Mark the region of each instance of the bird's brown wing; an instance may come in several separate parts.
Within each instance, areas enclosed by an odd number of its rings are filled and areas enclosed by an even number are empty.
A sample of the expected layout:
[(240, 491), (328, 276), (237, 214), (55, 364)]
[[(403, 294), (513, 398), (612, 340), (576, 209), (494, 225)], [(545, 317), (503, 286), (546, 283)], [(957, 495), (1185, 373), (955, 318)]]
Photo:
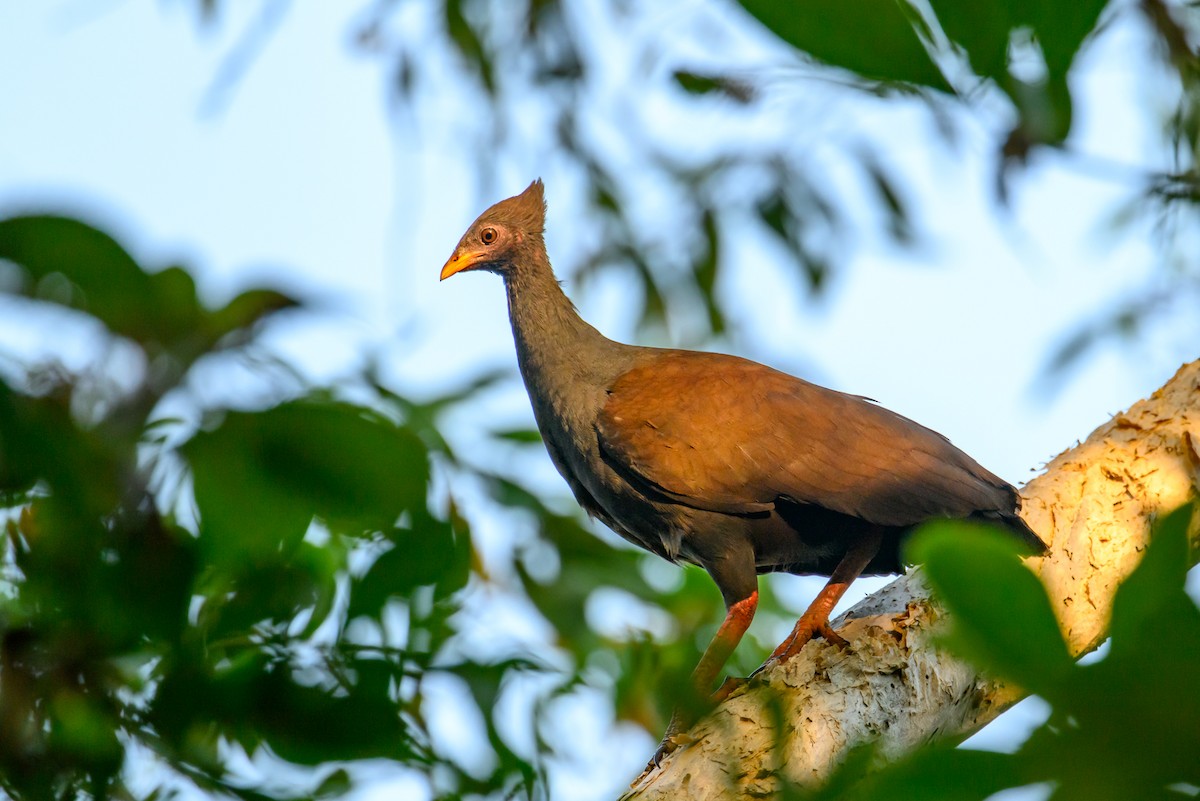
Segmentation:
[(883, 525), (910, 525), (932, 517), (962, 517), (976, 511), (1012, 510), (1012, 488), (965, 455), (941, 435), (859, 397), (824, 389), (754, 362), (730, 356), (684, 351), (662, 351), (620, 376), (608, 389), (608, 398), (596, 423), (603, 458), (626, 478), (672, 500), (697, 508), (743, 515), (769, 510), (782, 498), (823, 507)]

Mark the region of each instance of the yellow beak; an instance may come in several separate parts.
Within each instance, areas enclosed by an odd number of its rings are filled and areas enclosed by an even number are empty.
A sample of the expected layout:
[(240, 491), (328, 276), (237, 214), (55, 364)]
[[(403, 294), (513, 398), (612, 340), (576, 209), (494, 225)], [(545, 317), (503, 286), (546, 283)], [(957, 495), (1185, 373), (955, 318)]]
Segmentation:
[(458, 253), (457, 251), (446, 263), (442, 269), (440, 275), (440, 280), (444, 280), (457, 273), (471, 268), (477, 261), (478, 254), (469, 252)]

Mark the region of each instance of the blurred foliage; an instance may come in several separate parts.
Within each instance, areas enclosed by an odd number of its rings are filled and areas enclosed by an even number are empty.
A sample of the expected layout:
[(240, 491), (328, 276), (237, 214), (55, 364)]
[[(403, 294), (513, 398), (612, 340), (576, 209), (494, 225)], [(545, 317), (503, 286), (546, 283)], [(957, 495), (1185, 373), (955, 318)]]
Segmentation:
[[(1011, 180), (1033, 155), (1053, 155), (1059, 165), (1124, 182), (1129, 207), (1109, 229), (1152, 230), (1162, 269), (1153, 285), (1131, 288), (1092, 320), (1075, 324), (1046, 366), (1053, 378), (1107, 337), (1136, 335), (1165, 316), (1187, 319), (1200, 295), (1197, 233), (1200, 229), (1200, 54), (1200, 12), (1195, 3), (1167, 0), (1053, 2), (1049, 0), (914, 3), (909, 0), (810, 0), (796, 4), (759, 0), (641, 5), (615, 0), (584, 4), (553, 0), (432, 0), (423, 4), (384, 0), (366, 8), (355, 40), (393, 69), (396, 124), (422, 130), (425, 113), (452, 96), (471, 110), (450, 133), (478, 157), (475, 172), (489, 201), (530, 177), (507, 174), (514, 162), (537, 172), (562, 169), (580, 181), (586, 197), (575, 209), (601, 237), (558, 265), (586, 290), (590, 277), (620, 269), (640, 287), (639, 323), (653, 330), (669, 324), (672, 342), (696, 342), (725, 332), (736, 311), (718, 287), (742, 254), (722, 244), (722, 232), (750, 221), (776, 245), (770, 256), (791, 267), (808, 291), (822, 293), (859, 239), (881, 232), (900, 245), (921, 240), (921, 211), (886, 126), (845, 133), (838, 110), (848, 103), (925, 109), (943, 138), (930, 137), (929, 148), (953, 148), (959, 124), (976, 112), (993, 135), (997, 199), (1007, 202)], [(1120, 168), (1074, 149), (1071, 136), (1081, 98), (1072, 72), (1093, 41), (1118, 23), (1137, 32), (1134, 41), (1148, 49), (1163, 100), (1126, 110), (1142, 118), (1162, 114), (1162, 136), (1144, 168)]]
[[(148, 272), (104, 233), (75, 220), (44, 216), (0, 221), (0, 257), (19, 272), (18, 292), (33, 302), (23, 311), (34, 317), (52, 303), (80, 310), (140, 352), (140, 373), (133, 389), (80, 399), (89, 377), (68, 375), (63, 368), (30, 365), (0, 382), (0, 488), (7, 536), (0, 583), (0, 787), (12, 798), (131, 797), (130, 753), (152, 754), (165, 766), (158, 789), (140, 780), (139, 798), (185, 783), (248, 799), (270, 796), (227, 769), (230, 747), (306, 765), (374, 758), (396, 759), (428, 772), (449, 760), (434, 751), (421, 722), (421, 679), (430, 672), (469, 674), (476, 685), (498, 686), (510, 667), (471, 663), (431, 665), (454, 630), (450, 620), (471, 574), (470, 535), (461, 517), (437, 517), (427, 509), (431, 465), (422, 441), (384, 399), (374, 408), (351, 404), (319, 390), (254, 412), (211, 410), (198, 431), (154, 414), (169, 393), (182, 391), (193, 363), (220, 350), (249, 346), (264, 321), (296, 301), (270, 290), (250, 290), (216, 311), (201, 305), (189, 274), (178, 266)], [(531, 768), (508, 754), (486, 786), (530, 785)], [(329, 768), (314, 776), (307, 792), (323, 795), (349, 782), (344, 770)], [(191, 476), (192, 497), (172, 491), (181, 470)], [(390, 634), (396, 614), (404, 624), (404, 636)], [(460, 772), (460, 788), (479, 781)]]
[[(586, 4), (554, 0), (379, 0), (365, 4), (353, 40), (391, 69), (396, 125), (427, 133), (425, 118), (437, 120), (436, 137), (458, 137), (462, 152), (474, 154), (482, 205), (529, 180), (531, 174), (509, 175), (514, 162), (535, 173), (562, 169), (584, 188), (575, 208), (601, 236), (572, 241), (583, 249), (556, 263), (584, 289), (602, 273), (618, 269), (639, 286), (638, 323), (674, 343), (693, 343), (726, 333), (737, 311), (718, 287), (741, 253), (722, 245), (722, 231), (751, 222), (773, 245), (770, 256), (791, 267), (804, 288), (820, 295), (861, 239), (880, 232), (901, 246), (921, 240), (920, 209), (886, 127), (844, 133), (838, 110), (849, 102), (923, 108), (934, 122), (929, 148), (953, 148), (960, 123), (975, 112), (994, 133), (995, 193), (1006, 204), (1012, 179), (1033, 155), (1054, 153), (1060, 165), (1120, 181), (1127, 187), (1127, 208), (1107, 228), (1152, 232), (1162, 271), (1151, 285), (1132, 287), (1089, 320), (1074, 324), (1046, 363), (1046, 378), (1057, 378), (1102, 340), (1134, 337), (1167, 315), (1186, 318), (1200, 295), (1200, 267), (1195, 258), (1200, 220), (1200, 9), (1186, 0), (1137, 0), (1133, 2), (1013, 0), (966, 4), (941, 0), (808, 0), (800, 5), (760, 0), (642, 5), (614, 0)], [(1137, 30), (1136, 42), (1150, 50), (1164, 101), (1126, 110), (1141, 117), (1162, 114), (1160, 138), (1145, 167), (1116, 165), (1074, 149), (1071, 134), (1082, 89), (1072, 85), (1072, 71), (1093, 41), (1118, 23)], [(221, 71), (216, 88), (228, 89), (277, 27), (285, 4), (266, 2)], [(221, 0), (193, 0), (207, 25), (221, 17)], [(464, 109), (449, 131), (441, 124), (450, 105)]]
[[(489, 375), (443, 397), (418, 401), (395, 394), (368, 373), (336, 387), (283, 391), (252, 409), (202, 408), (190, 390), (195, 365), (226, 351), (256, 365), (255, 338), (278, 312), (300, 308), (296, 300), (268, 289), (251, 289), (216, 310), (201, 304), (189, 273), (181, 267), (147, 270), (108, 235), (82, 222), (52, 215), (0, 220), (0, 269), (8, 269), (15, 307), (35, 327), (64, 307), (99, 326), (107, 343), (85, 369), (73, 374), (60, 364), (25, 364), (13, 356), (0, 379), (0, 518), (7, 533), (0, 568), (0, 788), (9, 798), (148, 797), (193, 788), (246, 799), (338, 796), (356, 786), (358, 761), (384, 759), (422, 775), (437, 797), (545, 796), (542, 762), (555, 748), (539, 738), (535, 752), (516, 752), (496, 722), (497, 700), (519, 677), (536, 673), (553, 679), (539, 706), (585, 682), (612, 692), (618, 715), (661, 731), (679, 688), (718, 619), (719, 599), (702, 571), (690, 570), (681, 585), (650, 593), (638, 574), (647, 554), (602, 543), (575, 516), (558, 513), (514, 480), (461, 460), (439, 431), (442, 413), (492, 386), (501, 374)], [(496, 503), (529, 517), (534, 533), (502, 564), (483, 565), (465, 518), (430, 489), (436, 468), (461, 477), (473, 476)], [(548, 622), (566, 667), (533, 662), (511, 643), (512, 657), (493, 654), (502, 637), (477, 649), (471, 619), (491, 592), (523, 598)], [(485, 725), (486, 757), (436, 740), (426, 722), (436, 712), (423, 688), (434, 677), (460, 680)], [(665, 611), (680, 627), (664, 641), (588, 625), (588, 607), (603, 589), (633, 593)], [(281, 761), (306, 768), (288, 783), (233, 767), (238, 751), (258, 765)], [(495, 438), (514, 447), (541, 447), (534, 431), (499, 431)], [(133, 369), (106, 358), (123, 346), (138, 353)], [(767, 617), (784, 618), (778, 603), (766, 602)], [(147, 781), (147, 761), (161, 766)]]
[[(139, 365), (133, 388), (85, 395), (80, 389), (97, 378), (32, 364), (0, 383), (0, 494), (7, 509), (0, 633), (0, 786), (13, 798), (130, 797), (128, 753), (154, 753), (166, 766), (164, 788), (182, 781), (250, 799), (264, 796), (232, 778), (225, 765), (231, 745), (304, 764), (378, 757), (434, 761), (420, 730), (404, 720), (419, 706), (419, 695), (403, 690), (405, 680), (427, 668), (431, 651), (356, 642), (344, 635), (351, 610), (382, 627), (382, 598), (354, 604), (391, 548), (417, 543), (416, 555), (438, 542), (440, 561), (428, 574), (391, 572), (388, 590), (404, 603), (411, 630), (441, 632), (450, 613), (440, 599), (467, 583), (469, 532), (427, 512), (428, 459), (415, 435), (377, 411), (340, 402), (318, 393), (253, 413), (212, 411), (200, 431), (154, 415), (166, 396), (184, 391), (192, 364), (219, 351), (247, 347), (268, 318), (297, 302), (273, 290), (251, 289), (216, 311), (199, 302), (191, 276), (179, 266), (148, 272), (106, 234), (75, 220), (41, 215), (0, 221), (0, 257), (17, 270), (31, 323), (52, 303), (70, 307), (103, 324), (106, 338), (137, 348)], [(351, 556), (364, 549), (383, 554), (361, 575), (349, 570)], [(183, 470), (192, 477), (193, 497), (171, 490)]]
[[(555, 698), (585, 684), (608, 691), (617, 716), (660, 731), (718, 618), (718, 596), (701, 570), (685, 570), (678, 585), (648, 590), (642, 567), (653, 556), (607, 544), (512, 479), (461, 459), (438, 430), (442, 413), (496, 383), (492, 374), (441, 398), (417, 401), (390, 391), (368, 372), (353, 389), (309, 388), (252, 409), (198, 408), (193, 419), (158, 414), (187, 394), (193, 365), (222, 351), (250, 353), (263, 326), (298, 302), (278, 292), (253, 288), (215, 311), (201, 304), (184, 269), (145, 270), (113, 239), (80, 221), (40, 215), (0, 221), (0, 260), (19, 276), (11, 285), (31, 320), (52, 308), (67, 307), (142, 354), (134, 379), (107, 394), (82, 391), (97, 378), (53, 365), (25, 365), (0, 379), (0, 489), (6, 538), (0, 569), (0, 788), (11, 799), (157, 797), (187, 788), (244, 799), (333, 797), (355, 788), (363, 761), (379, 759), (421, 775), (435, 797), (546, 797), (544, 766), (557, 749), (535, 720)], [(983, 798), (1006, 788), (1050, 781), (1056, 799), (1175, 798), (1198, 786), (1195, 676), (1200, 666), (1200, 612), (1185, 591), (1190, 507), (1164, 519), (1143, 560), (1115, 598), (1109, 654), (1098, 662), (1077, 666), (1067, 654), (1043, 588), (1017, 558), (1009, 537), (962, 533), (958, 524), (929, 527), (913, 549), (956, 622), (945, 644), (982, 668), (1046, 698), (1054, 713), (1015, 754), (987, 754), (935, 745), (873, 772), (870, 746), (852, 755), (826, 788), (789, 790), (801, 798)], [(463, 515), (434, 496), (435, 469), (476, 480), (499, 507), (524, 513), (535, 525), (505, 563), (483, 564)], [(525, 599), (552, 631), (559, 667), (514, 648), (510, 656), (483, 655), (470, 618), (495, 591)], [(439, 740), (430, 731), (429, 681), (457, 680), (482, 720), (486, 759)], [(665, 613), (677, 628), (665, 638), (611, 630), (588, 614), (600, 593), (617, 591), (638, 597)], [(517, 747), (497, 717), (500, 697), (530, 673), (549, 678), (534, 708), (535, 750)], [(731, 668), (745, 674), (770, 647), (750, 637)], [(539, 447), (532, 431), (501, 430), (494, 436), (509, 447)], [(239, 752), (257, 765), (290, 764), (289, 778), (239, 768)], [(787, 615), (765, 585), (761, 616), (768, 624)], [(101, 355), (89, 371), (112, 369)]]
[[(668, 589), (649, 588), (642, 577), (649, 556), (607, 544), (513, 479), (454, 451), (441, 431), (442, 415), (495, 383), (493, 374), (437, 399), (404, 398), (369, 373), (332, 386), (283, 392), (251, 408), (197, 408), (197, 367), (223, 354), (252, 363), (260, 329), (298, 301), (269, 289), (250, 289), (219, 309), (201, 304), (190, 272), (178, 266), (147, 270), (109, 236), (76, 220), (41, 215), (0, 221), (0, 269), (30, 315), (67, 307), (102, 330), (105, 343), (138, 354), (120, 377), (103, 352), (82, 372), (53, 364), (6, 364), (0, 379), (0, 500), (7, 537), (0, 569), (0, 787), (10, 798), (159, 797), (187, 787), (247, 799), (339, 796), (357, 785), (361, 761), (386, 759), (418, 774), (439, 797), (545, 795), (544, 766), (555, 745), (535, 724), (534, 751), (511, 743), (495, 715), (497, 699), (531, 673), (551, 679), (535, 710), (584, 684), (611, 691), (617, 713), (657, 733), (719, 618), (717, 593), (696, 569)], [(1149, 0), (1129, 4), (1021, 2), (911, 4), (905, 0), (812, 1), (798, 15), (757, 0), (730, 9), (707, 3), (642, 10), (620, 0), (582, 6), (557, 0), (449, 0), (421, 3), (378, 0), (365, 7), (355, 41), (392, 67), (396, 123), (421, 126), (423, 103), (455, 95), (473, 110), (452, 133), (472, 140), (481, 182), (500, 181), (498, 152), (530, 154), (581, 179), (595, 239), (566, 268), (584, 283), (608, 270), (624, 270), (641, 286), (640, 323), (690, 341), (725, 332), (732, 314), (720, 286), (731, 265), (727, 227), (753, 220), (812, 292), (822, 291), (855, 240), (877, 229), (903, 244), (921, 236), (903, 172), (887, 155), (886, 131), (831, 143), (822, 128), (826, 105), (843, 97), (926, 108), (950, 142), (955, 111), (998, 101), (1009, 114), (995, 141), (997, 194), (1032, 153), (1069, 153), (1076, 103), (1070, 70), (1117, 14), (1135, 16), (1147, 30), (1179, 92), (1162, 126), (1169, 170), (1147, 172), (1132, 191), (1127, 220), (1155, 223), (1165, 263), (1163, 296), (1200, 284), (1194, 254), (1200, 137), (1200, 23), (1195, 5)], [(871, 754), (856, 754), (832, 785), (854, 796), (976, 798), (1024, 783), (1055, 780), (1060, 798), (1161, 797), (1200, 785), (1194, 771), (1195, 693), (1181, 682), (1196, 671), (1195, 606), (1182, 594), (1177, 522), (1168, 524), (1119, 600), (1108, 658), (1084, 667), (1066, 661), (1033, 585), (985, 539), (970, 554), (933, 537), (922, 556), (962, 623), (950, 646), (1045, 696), (1056, 713), (1015, 756), (933, 748), (857, 783)], [(556, 668), (514, 652), (483, 657), (471, 619), (497, 591), (526, 601), (554, 633)], [(438, 473), (474, 482), (525, 531), (505, 563), (484, 563), (463, 513), (434, 492)], [(465, 688), (484, 723), (484, 755), (449, 747), (431, 732), (429, 684), (446, 678)], [(603, 591), (631, 593), (666, 613), (674, 629), (659, 636), (606, 630), (587, 610)], [(1162, 307), (1148, 294), (1069, 341), (1056, 363), (1068, 364), (1107, 332), (1132, 330)], [(218, 77), (218, 88), (237, 78), (288, 4), (271, 2)], [(1029, 620), (1030, 630), (993, 613), (1001, 585)], [(758, 39), (771, 61), (748, 56), (735, 38), (759, 22)], [(304, 768), (265, 779), (237, 756)], [(743, 673), (770, 647), (751, 639), (735, 656)], [(780, 121), (780, 104), (811, 91), (821, 99)], [(539, 447), (532, 431), (496, 431), (508, 447)], [(226, 2), (193, 0), (207, 24), (219, 24)], [(767, 625), (784, 615), (766, 584), (759, 613)], [(612, 91), (615, 58), (637, 91)]]
[(1044, 699), (1052, 709), (1049, 718), (1012, 754), (952, 748), (953, 743), (935, 743), (896, 763), (870, 771), (875, 756), (869, 746), (850, 754), (824, 788), (812, 791), (793, 788), (793, 798), (826, 801), (924, 799), (928, 801), (982, 801), (1004, 790), (1032, 785), (1049, 785), (1051, 801), (1126, 801), (1130, 799), (1179, 799), (1200, 797), (1200, 696), (1194, 684), (1200, 672), (1200, 608), (1184, 589), (1188, 570), (1197, 560), (1189, 550), (1189, 531), (1196, 509), (1190, 504), (1161, 519), (1143, 559), (1115, 594), (1107, 652), (1101, 659), (1077, 665), (1070, 658), (1043, 586), (1020, 561), (1010, 537), (986, 530), (965, 533), (957, 523), (929, 526), (913, 540), (911, 558), (923, 562), (929, 580), (953, 617), (944, 645), (992, 675), (1025, 687)]

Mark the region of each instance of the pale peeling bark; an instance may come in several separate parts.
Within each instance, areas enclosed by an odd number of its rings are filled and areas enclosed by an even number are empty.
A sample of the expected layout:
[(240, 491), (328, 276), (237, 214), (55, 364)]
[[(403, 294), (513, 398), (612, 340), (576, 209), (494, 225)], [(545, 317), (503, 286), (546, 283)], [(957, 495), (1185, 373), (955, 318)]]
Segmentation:
[[(1022, 690), (985, 678), (963, 663), (935, 650), (931, 641), (940, 614), (916, 569), (854, 606), (833, 625), (852, 643), (847, 652), (815, 640), (790, 662), (769, 671), (736, 692), (688, 733), (695, 741), (675, 752), (624, 796), (628, 799), (714, 799), (771, 797), (782, 779), (806, 785), (825, 776), (850, 746), (875, 739), (885, 756), (899, 756), (939, 735), (969, 735), (1023, 696)], [(1087, 440), (1055, 458), (1041, 474), (1022, 489), (1025, 519), (1051, 545), (1048, 556), (1029, 561), (1043, 579), (1071, 652), (1078, 656), (1097, 648), (1105, 639), (1114, 591), (1139, 560), (1155, 518), (1200, 495), (1200, 363), (1186, 365), (1158, 392), (1097, 429)]]

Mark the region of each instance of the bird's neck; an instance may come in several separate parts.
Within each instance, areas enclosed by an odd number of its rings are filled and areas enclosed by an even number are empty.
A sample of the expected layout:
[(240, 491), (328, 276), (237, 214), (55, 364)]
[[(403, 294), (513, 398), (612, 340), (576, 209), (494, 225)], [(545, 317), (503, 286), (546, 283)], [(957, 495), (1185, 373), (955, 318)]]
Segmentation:
[(571, 392), (572, 387), (583, 385), (595, 386), (609, 376), (614, 360), (619, 360), (621, 351), (627, 347), (606, 338), (582, 319), (558, 283), (544, 252), (528, 255), (505, 279), (510, 315), (520, 370), (532, 397), (535, 387), (559, 399)]

